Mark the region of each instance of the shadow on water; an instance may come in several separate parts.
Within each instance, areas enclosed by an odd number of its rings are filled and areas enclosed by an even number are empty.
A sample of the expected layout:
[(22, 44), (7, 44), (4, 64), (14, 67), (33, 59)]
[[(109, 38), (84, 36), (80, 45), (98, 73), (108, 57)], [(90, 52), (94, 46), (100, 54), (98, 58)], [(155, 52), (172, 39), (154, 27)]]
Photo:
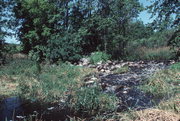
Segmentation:
[[(2, 101), (0, 105), (0, 121), (24, 121), (24, 119), (32, 119), (29, 121), (36, 121), (34, 120), (39, 119), (47, 121), (52, 121), (50, 120), (57, 121), (63, 121), (69, 118), (66, 116), (70, 114), (64, 109), (62, 109), (58, 107), (57, 106), (52, 108), (52, 107), (47, 109), (46, 107), (42, 107), (42, 104), (31, 104), (26, 102), (26, 104), (21, 98), (17, 97), (10, 97), (12, 98), (7, 98)], [(53, 112), (52, 110), (53, 108)]]
[(22, 102), (20, 98), (16, 97), (12, 97), (10, 98), (4, 99), (0, 105), (0, 120), (2, 121), (9, 120), (7, 121), (12, 120), (16, 120), (13, 118), (17, 115), (23, 115), (22, 112), (23, 114), (22, 110), (23, 112), (23, 107), (21, 106)]

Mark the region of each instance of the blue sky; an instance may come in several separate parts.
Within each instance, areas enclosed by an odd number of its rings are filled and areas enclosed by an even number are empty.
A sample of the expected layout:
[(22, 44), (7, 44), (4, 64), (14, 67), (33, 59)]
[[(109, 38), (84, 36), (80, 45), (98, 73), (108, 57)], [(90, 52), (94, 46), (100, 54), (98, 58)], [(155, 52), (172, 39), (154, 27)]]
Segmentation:
[[(142, 11), (144, 12), (141, 12), (138, 18), (139, 19), (143, 21), (144, 23), (145, 24), (150, 23), (154, 20), (152, 19), (150, 19), (151, 14), (150, 14), (146, 11)], [(9, 36), (5, 38), (6, 42), (10, 43), (14, 43), (18, 44), (20, 42), (18, 42), (16, 37), (15, 36), (11, 37), (10, 38)], [(143, 7), (144, 5), (145, 7), (151, 4), (150, 0), (139, 0), (142, 5), (143, 3)]]
[[(140, 19), (144, 22), (144, 24), (150, 23), (154, 20), (151, 18), (150, 20), (151, 14), (146, 11), (144, 11), (140, 13), (139, 18)], [(143, 4), (144, 7), (151, 5), (151, 4), (150, 0), (139, 0), (141, 4)]]

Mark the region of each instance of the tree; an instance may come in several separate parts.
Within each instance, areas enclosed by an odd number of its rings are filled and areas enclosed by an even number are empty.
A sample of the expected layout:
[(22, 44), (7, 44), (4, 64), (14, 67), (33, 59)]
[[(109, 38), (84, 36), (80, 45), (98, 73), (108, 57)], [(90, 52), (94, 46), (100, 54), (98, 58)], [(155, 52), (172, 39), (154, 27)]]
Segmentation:
[(180, 25), (180, 1), (178, 0), (155, 0), (153, 4), (150, 7), (149, 5), (149, 9), (152, 14), (152, 16), (156, 16), (157, 14), (157, 16), (154, 22), (155, 23), (155, 27), (157, 28), (161, 28), (162, 24), (164, 24), (165, 23), (166, 25), (171, 24), (171, 28), (172, 26), (174, 30), (175, 30), (173, 34), (172, 35), (169, 40), (169, 44), (174, 47), (175, 47), (175, 49), (178, 57), (179, 55), (180, 57), (180, 43), (179, 45), (180, 41), (179, 37)]
[(19, 37), (24, 47), (24, 52), (28, 53), (29, 52), (31, 51), (32, 54), (37, 56), (36, 57), (37, 61), (41, 62), (45, 56), (43, 51), (45, 51), (48, 39), (50, 38), (51, 34), (55, 33), (59, 31), (60, 31), (58, 24), (60, 16), (57, 7), (53, 4), (55, 3), (50, 2), (47, 0), (17, 0), (17, 4), (14, 9), (16, 17), (21, 23), (21, 27), (19, 30)]
[(9, 31), (10, 27), (10, 23), (12, 22), (10, 22), (12, 18), (12, 10), (13, 0), (0, 0), (0, 58), (3, 58), (3, 53), (5, 50), (4, 45), (5, 41), (5, 37), (8, 35), (10, 36), (12, 33)]
[(0, 58), (2, 58), (3, 45), (4, 41), (4, 37), (5, 35), (3, 29), (4, 23), (3, 18), (4, 14), (3, 13), (4, 5), (4, 1), (2, 0), (0, 0)]
[(180, 22), (180, 4), (179, 0), (155, 0), (152, 5), (151, 5), (148, 7), (150, 12), (152, 13), (152, 16), (157, 16), (155, 22), (154, 22), (157, 27), (159, 26), (157, 25), (162, 25), (160, 24), (164, 22), (164, 21), (168, 22), (167, 21), (171, 22), (170, 19), (171, 18), (173, 18), (172, 26), (179, 26)]

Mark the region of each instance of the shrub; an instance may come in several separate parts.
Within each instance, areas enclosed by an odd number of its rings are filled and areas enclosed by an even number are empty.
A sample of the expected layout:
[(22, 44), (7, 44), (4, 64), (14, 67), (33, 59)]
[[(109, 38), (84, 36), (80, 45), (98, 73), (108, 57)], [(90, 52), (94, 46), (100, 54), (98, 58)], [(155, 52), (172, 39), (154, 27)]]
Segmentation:
[(71, 101), (70, 105), (72, 109), (76, 111), (76, 112), (80, 114), (85, 115), (91, 116), (100, 113), (98, 114), (105, 112), (114, 111), (116, 110), (117, 102), (117, 98), (115, 96), (111, 96), (107, 94), (103, 93), (99, 87), (84, 87), (86, 88), (81, 88), (81, 89), (77, 91), (71, 100)]
[(90, 58), (90, 63), (95, 64), (96, 64), (101, 61), (104, 62), (105, 62), (110, 59), (110, 55), (107, 54), (103, 52), (94, 52), (94, 54), (93, 52), (89, 58)]

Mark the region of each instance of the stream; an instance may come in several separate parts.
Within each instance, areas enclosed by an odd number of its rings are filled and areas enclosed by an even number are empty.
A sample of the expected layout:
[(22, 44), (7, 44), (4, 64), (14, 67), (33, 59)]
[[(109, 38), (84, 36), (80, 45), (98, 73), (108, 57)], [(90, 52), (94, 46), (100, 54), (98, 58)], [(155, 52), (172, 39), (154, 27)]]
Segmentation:
[[(126, 65), (129, 67), (129, 71), (125, 73), (118, 74), (108, 73), (104, 73), (102, 72), (99, 74), (100, 82), (103, 86), (104, 84), (104, 92), (109, 93), (114, 93), (119, 99), (118, 111), (123, 111), (131, 109), (132, 110), (139, 110), (148, 108), (153, 106), (152, 100), (151, 99), (151, 95), (146, 94), (137, 88), (137, 86), (141, 85), (142, 83), (154, 73), (160, 70), (167, 68), (168, 66), (171, 62), (158, 62), (152, 61), (148, 62), (144, 62), (140, 61), (142, 62), (126, 62), (115, 64), (118, 65)], [(0, 105), (0, 121), (5, 121), (16, 120), (20, 121), (24, 119), (29, 112), (38, 113), (34, 111), (32, 107), (23, 106), (25, 105), (19, 97), (11, 97), (11, 98), (4, 99)], [(65, 120), (67, 111), (63, 110), (57, 110), (56, 113), (46, 113), (45, 117), (43, 119), (48, 120), (46, 121), (52, 120), (54, 121)], [(111, 64), (109, 64), (109, 68), (111, 68)]]

